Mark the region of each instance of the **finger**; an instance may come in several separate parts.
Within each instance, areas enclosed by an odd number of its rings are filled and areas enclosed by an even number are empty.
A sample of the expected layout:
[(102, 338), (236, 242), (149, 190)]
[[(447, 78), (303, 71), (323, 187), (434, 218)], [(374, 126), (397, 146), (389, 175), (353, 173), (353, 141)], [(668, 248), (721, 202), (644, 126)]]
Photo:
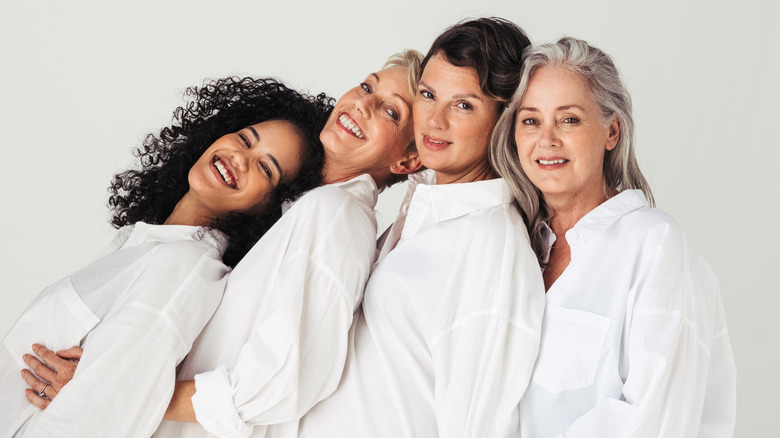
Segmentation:
[(37, 388), (40, 390), (41, 387), (48, 382), (43, 381), (26, 369), (21, 370), (21, 374), (23, 378), (30, 388)]
[(40, 409), (45, 409), (49, 405), (50, 401), (39, 397), (37, 393), (30, 389), (25, 389), (25, 395), (29, 402), (34, 405)]
[(31, 355), (26, 354), (22, 356), (24, 361), (36, 375), (46, 381), (51, 382), (55, 377), (57, 373), (39, 361), (38, 359)]
[(40, 344), (32, 344), (32, 348), (36, 355), (42, 359), (45, 364), (56, 371), (62, 368), (66, 365), (65, 360), (59, 356), (51, 350)]
[(59, 356), (64, 359), (77, 361), (80, 360), (83, 353), (83, 349), (78, 346), (73, 346), (66, 350), (61, 350), (55, 353)]

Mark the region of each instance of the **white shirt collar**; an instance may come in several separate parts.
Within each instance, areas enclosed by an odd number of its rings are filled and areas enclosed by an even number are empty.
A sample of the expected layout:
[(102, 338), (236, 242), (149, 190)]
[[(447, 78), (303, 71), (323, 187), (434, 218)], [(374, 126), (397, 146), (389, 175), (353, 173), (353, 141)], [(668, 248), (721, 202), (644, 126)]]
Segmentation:
[(502, 178), (466, 183), (459, 183), (435, 185), (435, 172), (430, 169), (410, 176), (409, 199), (414, 192), (427, 193), (431, 207), (432, 215), (436, 223), (457, 218), (479, 210), (511, 203), (513, 198), (509, 187)]
[[(359, 201), (368, 205), (374, 208), (377, 202), (379, 190), (373, 178), (368, 174), (363, 174), (347, 181), (329, 184), (340, 187), (357, 197)], [(282, 215), (286, 214), (294, 204), (303, 195), (302, 193), (299, 197), (292, 201), (285, 201), (282, 205)]]
[[(602, 234), (622, 217), (638, 209), (648, 205), (641, 190), (626, 190), (607, 200), (589, 212), (578, 221), (573, 228), (566, 232), (566, 238), (570, 245), (575, 245), (577, 241), (581, 241), (597, 234)], [(549, 250), (556, 240), (556, 236), (552, 231), (548, 224), (544, 224), (544, 228), (547, 232), (547, 251), (543, 261), (546, 263), (549, 258)]]
[(130, 245), (141, 242), (155, 241), (160, 242), (170, 242), (186, 240), (200, 240), (211, 242), (218, 250), (220, 254), (223, 254), (228, 244), (228, 240), (227, 236), (218, 230), (205, 227), (181, 225), (156, 225), (143, 222), (137, 222), (134, 226), (123, 227), (123, 231), (127, 229), (130, 233), (125, 245)]

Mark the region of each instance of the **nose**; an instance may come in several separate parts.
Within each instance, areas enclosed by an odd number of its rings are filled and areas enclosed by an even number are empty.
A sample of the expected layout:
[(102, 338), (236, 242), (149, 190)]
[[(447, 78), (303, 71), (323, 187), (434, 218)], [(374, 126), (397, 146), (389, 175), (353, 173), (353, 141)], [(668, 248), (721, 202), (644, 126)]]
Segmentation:
[(250, 150), (244, 148), (242, 149), (237, 149), (232, 151), (230, 155), (234, 166), (241, 172), (245, 172), (248, 168), (250, 159), (252, 158)]
[(545, 147), (557, 147), (561, 145), (560, 136), (559, 137), (558, 126), (555, 124), (548, 124), (545, 126), (543, 126), (540, 136), (539, 140), (540, 146)]
[(445, 114), (445, 110), (438, 104), (433, 104), (428, 109), (427, 120), (427, 124), (429, 128), (438, 129), (446, 129), (447, 125), (447, 118)]
[(353, 101), (353, 105), (358, 112), (365, 118), (370, 118), (371, 114), (371, 110), (374, 98), (372, 94), (368, 94), (363, 96), (358, 97)]

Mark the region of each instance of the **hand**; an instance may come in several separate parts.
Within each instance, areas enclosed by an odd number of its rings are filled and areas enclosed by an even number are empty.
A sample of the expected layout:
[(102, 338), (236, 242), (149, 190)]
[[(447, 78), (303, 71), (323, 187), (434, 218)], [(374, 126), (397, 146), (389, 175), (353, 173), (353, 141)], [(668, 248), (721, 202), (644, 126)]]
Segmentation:
[(29, 402), (41, 409), (45, 409), (67, 383), (72, 379), (84, 350), (76, 346), (55, 353), (47, 348), (39, 344), (32, 344), (33, 351), (41, 360), (29, 354), (23, 355), (23, 360), (32, 370), (23, 369), (20, 373), (31, 389), (26, 389), (25, 394)]

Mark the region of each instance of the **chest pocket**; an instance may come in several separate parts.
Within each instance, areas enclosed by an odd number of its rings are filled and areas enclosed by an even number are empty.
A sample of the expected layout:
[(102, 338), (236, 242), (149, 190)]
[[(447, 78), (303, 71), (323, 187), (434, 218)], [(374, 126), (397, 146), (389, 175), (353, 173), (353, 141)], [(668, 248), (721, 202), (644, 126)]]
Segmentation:
[(40, 343), (54, 351), (65, 349), (79, 344), (84, 337), (100, 320), (82, 300), (72, 287), (69, 279), (64, 279), (50, 286), (39, 295), (30, 305), (9, 332), (4, 341), (5, 346), (14, 359), (19, 362), (20, 369), (26, 366), (22, 360), (22, 354), (31, 353), (31, 343)]
[(552, 394), (593, 385), (610, 324), (610, 318), (580, 310), (571, 309), (552, 305), (548, 305), (545, 310), (542, 329), (540, 350), (531, 380)]

